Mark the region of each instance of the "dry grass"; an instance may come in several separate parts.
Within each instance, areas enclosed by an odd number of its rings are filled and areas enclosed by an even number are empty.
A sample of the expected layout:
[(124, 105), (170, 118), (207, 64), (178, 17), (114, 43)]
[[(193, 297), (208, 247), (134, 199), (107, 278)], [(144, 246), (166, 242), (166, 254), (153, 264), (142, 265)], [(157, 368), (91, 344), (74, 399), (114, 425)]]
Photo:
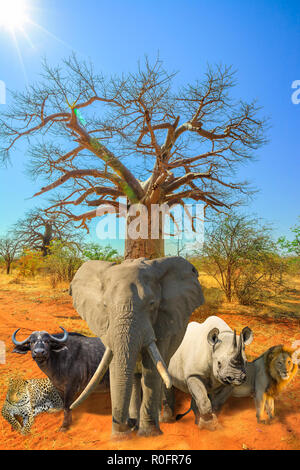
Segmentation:
[(284, 286), (278, 294), (268, 301), (258, 303), (252, 306), (242, 306), (236, 300), (230, 303), (226, 302), (225, 297), (222, 292), (217, 281), (211, 276), (203, 272), (199, 272), (199, 279), (203, 289), (206, 302), (202, 310), (209, 314), (215, 314), (222, 313), (234, 315), (241, 314), (253, 315), (255, 317), (271, 317), (275, 319), (280, 318), (291, 318), (300, 319), (300, 278), (288, 275), (284, 278)]

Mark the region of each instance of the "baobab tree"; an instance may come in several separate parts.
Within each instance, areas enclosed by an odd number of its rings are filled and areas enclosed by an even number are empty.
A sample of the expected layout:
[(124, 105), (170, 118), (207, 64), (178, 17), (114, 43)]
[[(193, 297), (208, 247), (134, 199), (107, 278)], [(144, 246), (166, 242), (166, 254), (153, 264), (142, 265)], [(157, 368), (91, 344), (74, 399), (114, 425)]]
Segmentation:
[(34, 250), (38, 250), (42, 252), (43, 256), (49, 255), (50, 245), (53, 240), (67, 241), (69, 243), (78, 241), (78, 236), (74, 231), (74, 227), (63, 214), (52, 214), (50, 216), (41, 209), (37, 208), (29, 211), (25, 215), (25, 217), (19, 220), (14, 226), (13, 231), (15, 235), (22, 240), (23, 245)]
[[(138, 212), (130, 211), (136, 204), (150, 211), (154, 204), (183, 205), (185, 201), (203, 202), (204, 207), (220, 212), (227, 211), (251, 190), (246, 182), (234, 181), (235, 167), (253, 157), (253, 152), (265, 142), (265, 122), (256, 103), (235, 102), (229, 94), (236, 81), (231, 67), (209, 67), (202, 80), (179, 88), (174, 85), (175, 74), (166, 73), (159, 58), (151, 65), (147, 58), (135, 73), (107, 78), (95, 72), (91, 64), (81, 62), (73, 55), (60, 66), (52, 67), (44, 61), (42, 79), (22, 92), (12, 93), (10, 110), (2, 114), (0, 121), (0, 135), (3, 160), (7, 159), (19, 141), (26, 139), (29, 143), (30, 165), (33, 176), (46, 176), (47, 183), (35, 196), (42, 195), (59, 188), (61, 194), (54, 194), (47, 212), (61, 214), (87, 228), (89, 220), (97, 216), (98, 208), (110, 206), (120, 216), (124, 208), (117, 200), (121, 197), (127, 197), (128, 223), (138, 216)], [(161, 225), (158, 239), (151, 239), (151, 217), (148, 216), (148, 237), (133, 239), (128, 231), (125, 247), (125, 258), (147, 257), (164, 256), (163, 229)], [(193, 224), (193, 215), (189, 214)]]

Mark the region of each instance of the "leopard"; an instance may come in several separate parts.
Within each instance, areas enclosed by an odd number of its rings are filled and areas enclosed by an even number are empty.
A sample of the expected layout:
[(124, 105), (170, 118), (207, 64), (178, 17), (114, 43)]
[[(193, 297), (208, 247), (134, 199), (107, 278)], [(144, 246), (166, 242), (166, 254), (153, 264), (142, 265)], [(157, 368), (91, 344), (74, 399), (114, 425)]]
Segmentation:
[(6, 398), (1, 411), (3, 418), (7, 420), (11, 425), (13, 430), (20, 432), (22, 434), (29, 434), (34, 420), (35, 416), (43, 412), (55, 412), (63, 409), (63, 402), (59, 393), (52, 383), (49, 378), (27, 379), (17, 376), (10, 378)]

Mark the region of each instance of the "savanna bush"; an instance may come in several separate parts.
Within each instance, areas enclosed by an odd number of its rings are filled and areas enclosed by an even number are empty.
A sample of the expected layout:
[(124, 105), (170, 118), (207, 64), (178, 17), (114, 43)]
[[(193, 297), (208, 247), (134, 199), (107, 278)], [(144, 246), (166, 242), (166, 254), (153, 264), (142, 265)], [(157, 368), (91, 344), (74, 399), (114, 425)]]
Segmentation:
[(118, 261), (118, 251), (110, 246), (111, 245), (108, 245), (104, 247), (99, 244), (95, 243), (88, 243), (90, 244), (86, 244), (82, 252), (83, 256), (87, 259), (92, 260), (115, 261)]
[(219, 216), (206, 231), (205, 243), (199, 253), (197, 267), (214, 278), (225, 295), (227, 301), (231, 302), (234, 298), (244, 305), (252, 305), (276, 294), (283, 284), (283, 275), (286, 270), (286, 264), (284, 260), (276, 251), (276, 246), (272, 239), (270, 228), (262, 225), (258, 220), (236, 215), (229, 216)]
[(233, 279), (234, 288), (234, 292), (240, 304), (245, 305), (252, 305), (258, 302), (265, 301), (278, 294), (282, 290), (284, 289), (284, 280), (283, 276), (286, 272), (287, 269), (285, 260), (275, 253), (267, 252), (262, 252), (258, 254), (256, 259), (245, 260), (243, 265), (237, 274)]
[(43, 257), (41, 252), (28, 249), (24, 249), (22, 254), (16, 264), (16, 266), (20, 276), (26, 277), (31, 276), (29, 277), (34, 277), (39, 271), (43, 266), (44, 262)]
[(51, 242), (49, 249), (49, 253), (45, 260), (45, 265), (46, 271), (50, 276), (50, 280), (52, 287), (56, 287), (57, 283), (64, 281), (71, 282), (76, 272), (79, 268), (83, 262), (81, 253), (77, 245), (73, 243), (64, 242), (56, 240), (56, 241)]
[(295, 256), (291, 256), (286, 258), (287, 273), (291, 275), (292, 276), (300, 276), (300, 257)]

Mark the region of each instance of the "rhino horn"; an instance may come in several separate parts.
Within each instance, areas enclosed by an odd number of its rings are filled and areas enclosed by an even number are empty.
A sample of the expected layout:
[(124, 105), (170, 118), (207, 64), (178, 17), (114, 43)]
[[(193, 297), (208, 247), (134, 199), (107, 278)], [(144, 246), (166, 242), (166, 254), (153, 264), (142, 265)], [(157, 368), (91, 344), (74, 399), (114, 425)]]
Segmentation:
[(236, 348), (237, 346), (236, 331), (237, 330), (234, 330), (233, 341), (233, 347)]
[(243, 347), (244, 345), (243, 336), (244, 335), (240, 334), (240, 338), (238, 350), (238, 354), (241, 354), (242, 352)]
[(230, 362), (234, 366), (240, 365), (243, 361), (242, 356), (243, 342), (243, 338), (241, 334), (240, 336), (239, 343), (237, 347), (236, 331), (234, 331), (233, 345), (236, 349), (236, 353)]

